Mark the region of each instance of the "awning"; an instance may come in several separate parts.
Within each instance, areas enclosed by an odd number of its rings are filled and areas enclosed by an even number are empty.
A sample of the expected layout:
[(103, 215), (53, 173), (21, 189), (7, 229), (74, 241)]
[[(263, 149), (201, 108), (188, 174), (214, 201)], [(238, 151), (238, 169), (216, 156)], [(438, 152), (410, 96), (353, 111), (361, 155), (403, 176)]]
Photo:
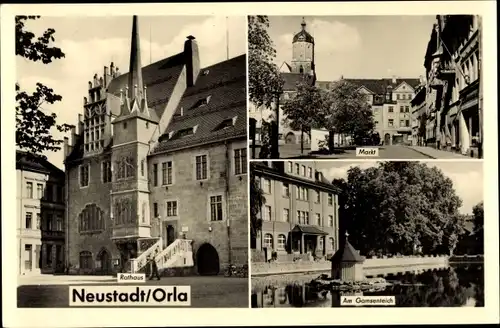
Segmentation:
[(296, 225), (292, 230), (292, 232), (299, 232), (307, 234), (316, 235), (328, 235), (328, 233), (319, 229), (314, 226), (298, 225)]

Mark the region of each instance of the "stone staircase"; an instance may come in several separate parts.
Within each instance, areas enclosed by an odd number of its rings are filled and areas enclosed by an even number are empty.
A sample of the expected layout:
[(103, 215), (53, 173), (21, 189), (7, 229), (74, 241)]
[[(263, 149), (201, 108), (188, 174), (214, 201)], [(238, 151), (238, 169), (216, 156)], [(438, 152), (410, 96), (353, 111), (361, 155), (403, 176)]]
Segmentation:
[(145, 273), (149, 271), (148, 264), (148, 258), (154, 255), (160, 273), (168, 269), (175, 268), (186, 268), (194, 266), (192, 246), (192, 240), (181, 239), (177, 239), (167, 247), (164, 247), (161, 239), (158, 239), (155, 243), (143, 252), (136, 258), (132, 259), (127, 263), (126, 270), (127, 272), (136, 273)]

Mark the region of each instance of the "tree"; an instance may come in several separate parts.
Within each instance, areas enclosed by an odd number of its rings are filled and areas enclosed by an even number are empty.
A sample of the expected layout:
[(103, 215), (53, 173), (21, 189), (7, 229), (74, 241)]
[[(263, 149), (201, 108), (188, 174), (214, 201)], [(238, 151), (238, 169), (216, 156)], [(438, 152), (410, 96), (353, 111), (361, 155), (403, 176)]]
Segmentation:
[(473, 207), (473, 230), (476, 247), (476, 254), (483, 254), (484, 252), (484, 205), (482, 201)]
[(261, 213), (262, 208), (266, 201), (263, 191), (260, 186), (259, 182), (258, 177), (255, 176), (254, 171), (255, 164), (251, 163), (250, 166), (250, 222), (251, 244), (251, 248), (256, 248), (256, 240), (258, 233), (261, 229), (262, 225), (262, 220), (259, 216), (260, 211)]
[(311, 127), (319, 122), (321, 113), (324, 112), (323, 105), (324, 107), (324, 98), (322, 90), (306, 82), (302, 82), (297, 85), (297, 92), (290, 100), (286, 101), (283, 107), (283, 113), (290, 128), (297, 131), (301, 131), (301, 154), (303, 154), (303, 137), (304, 131), (310, 135)]
[(263, 106), (270, 107), (276, 102), (276, 96), (282, 92), (284, 82), (280, 76), (278, 67), (273, 63), (276, 53), (273, 43), (267, 32), (269, 25), (269, 20), (267, 16), (248, 16), (248, 56), (249, 78), (248, 85), (249, 99), (258, 107)]
[[(36, 83), (36, 91), (30, 94), (22, 90), (20, 85), (16, 82), (16, 143), (19, 148), (26, 151), (30, 154), (46, 158), (41, 152), (48, 151), (55, 151), (59, 150), (63, 140), (57, 139), (52, 135), (51, 130), (55, 126), (59, 132), (68, 132), (73, 126), (66, 124), (56, 124), (57, 115), (53, 113), (49, 114), (44, 114), (42, 106), (44, 103), (51, 104), (62, 100), (62, 97), (54, 92), (54, 90), (40, 83)], [(16, 16), (15, 21), (16, 51), (16, 55), (31, 61), (36, 62), (40, 61), (44, 64), (49, 64), (55, 59), (59, 59), (65, 56), (61, 49), (50, 45), (55, 41), (54, 35), (55, 30), (50, 28), (45, 31), (42, 35), (35, 39), (35, 34), (25, 29), (25, 22), (29, 20), (35, 20), (40, 18), (40, 16)]]
[(337, 179), (332, 182), (342, 190), (339, 201), (342, 205), (339, 212), (342, 227), (347, 230), (361, 252), (367, 255), (414, 254), (415, 250), (421, 247), (426, 254), (448, 253), (453, 251), (459, 236), (463, 233), (463, 227), (458, 210), (461, 205), (461, 201), (454, 191), (452, 181), (439, 170), (417, 162), (388, 162), (363, 170), (355, 166), (348, 170), (347, 180)]
[(370, 104), (367, 101), (365, 95), (358, 92), (358, 87), (346, 81), (340, 81), (333, 86), (326, 95), (326, 101), (325, 110), (323, 114), (323, 127), (329, 130), (329, 144), (330, 150), (333, 150), (334, 142), (333, 137), (335, 133), (350, 135), (355, 138), (361, 138), (369, 136), (373, 130), (375, 126)]

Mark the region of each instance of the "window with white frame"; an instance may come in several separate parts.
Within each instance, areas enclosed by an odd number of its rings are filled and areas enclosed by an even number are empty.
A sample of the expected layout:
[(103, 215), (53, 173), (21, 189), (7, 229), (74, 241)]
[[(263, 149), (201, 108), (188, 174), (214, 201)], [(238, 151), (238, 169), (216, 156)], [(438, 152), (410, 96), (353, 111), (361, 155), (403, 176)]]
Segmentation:
[(328, 218), (328, 225), (329, 227), (333, 227), (334, 223), (334, 220), (333, 215), (329, 215)]
[(84, 148), (85, 152), (101, 150), (104, 146), (104, 135), (106, 111), (103, 105), (98, 105), (93, 107), (88, 107), (85, 109), (84, 126)]
[(235, 175), (246, 174), (247, 172), (247, 152), (246, 148), (243, 148), (239, 149), (235, 149), (234, 152)]
[(173, 163), (172, 161), (162, 162), (162, 185), (171, 185), (173, 182)]
[(43, 184), (37, 184), (37, 199), (43, 199)]
[(289, 218), (290, 212), (288, 208), (284, 208), (283, 211), (283, 221), (285, 222), (289, 222)]
[(293, 166), (292, 162), (288, 161), (287, 164), (287, 172), (289, 173), (293, 173)]
[(306, 175), (306, 169), (305, 165), (302, 165), (302, 173), (301, 171), (302, 174), (301, 175), (305, 177)]
[(177, 216), (177, 201), (167, 201), (166, 205), (167, 207), (167, 217), (172, 217)]
[(272, 210), (271, 206), (267, 205), (264, 206), (263, 216), (263, 220), (267, 221), (271, 221), (272, 217)]
[(300, 166), (297, 162), (295, 165), (295, 172), (298, 176), (300, 173)]
[(283, 234), (279, 234), (277, 240), (277, 249), (280, 250), (285, 250), (286, 248), (286, 236)]
[(290, 188), (288, 183), (283, 183), (283, 197), (289, 197), (290, 195)]
[(304, 214), (304, 223), (305, 225), (309, 225), (310, 223), (309, 216), (309, 212), (305, 211)]
[(329, 243), (329, 249), (332, 250), (334, 249), (334, 239), (333, 237), (329, 237), (328, 239)]
[(222, 221), (223, 219), (223, 207), (222, 198), (221, 194), (216, 196), (211, 196), (210, 199), (210, 203), (211, 221)]
[(27, 194), (27, 198), (33, 198), (33, 183), (31, 182), (27, 182), (26, 185)]
[(264, 178), (263, 181), (263, 191), (268, 194), (270, 194), (272, 193), (271, 186), (271, 180), (269, 179)]
[(25, 219), (25, 229), (32, 229), (32, 212), (26, 212)]
[(324, 237), (320, 237), (318, 243), (318, 248), (320, 251), (321, 252), (323, 251), (324, 247)]
[(328, 204), (329, 206), (333, 206), (333, 196), (332, 194), (328, 194)]
[(37, 230), (41, 230), (41, 215), (42, 214), (38, 213), (36, 215), (36, 228)]
[(80, 173), (79, 171), (80, 177), (80, 187), (87, 187), (89, 184), (89, 164), (83, 164), (81, 165), (80, 166)]
[(112, 181), (112, 175), (111, 166), (111, 162), (109, 161), (103, 161), (101, 165), (101, 170), (102, 182), (104, 183), (108, 183)]
[(207, 179), (208, 175), (208, 162), (207, 155), (198, 155), (200, 156), (196, 156), (195, 161), (196, 159), (196, 180), (203, 180)]
[(321, 220), (321, 215), (320, 213), (316, 213), (316, 223), (319, 227), (320, 226), (322, 225)]
[(263, 247), (266, 248), (273, 249), (273, 238), (272, 234), (266, 233), (264, 236), (263, 243)]
[(316, 193), (316, 203), (319, 203), (317, 204), (321, 203), (321, 193), (318, 191), (314, 192)]
[(312, 173), (312, 169), (310, 166), (308, 169), (308, 177), (311, 178), (313, 177)]

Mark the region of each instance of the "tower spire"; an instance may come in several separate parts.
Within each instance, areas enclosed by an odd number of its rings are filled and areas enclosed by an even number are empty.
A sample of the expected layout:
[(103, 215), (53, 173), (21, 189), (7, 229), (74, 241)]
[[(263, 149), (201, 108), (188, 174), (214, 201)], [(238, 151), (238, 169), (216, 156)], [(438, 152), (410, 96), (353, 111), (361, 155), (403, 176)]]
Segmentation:
[(131, 101), (135, 99), (138, 101), (142, 100), (143, 90), (142, 67), (141, 63), (139, 34), (138, 19), (134, 14), (133, 19), (131, 42), (130, 63), (129, 68), (128, 91), (127, 96)]
[(302, 26), (302, 30), (305, 30), (306, 25), (305, 18), (306, 17), (302, 17), (302, 21), (301, 26)]

